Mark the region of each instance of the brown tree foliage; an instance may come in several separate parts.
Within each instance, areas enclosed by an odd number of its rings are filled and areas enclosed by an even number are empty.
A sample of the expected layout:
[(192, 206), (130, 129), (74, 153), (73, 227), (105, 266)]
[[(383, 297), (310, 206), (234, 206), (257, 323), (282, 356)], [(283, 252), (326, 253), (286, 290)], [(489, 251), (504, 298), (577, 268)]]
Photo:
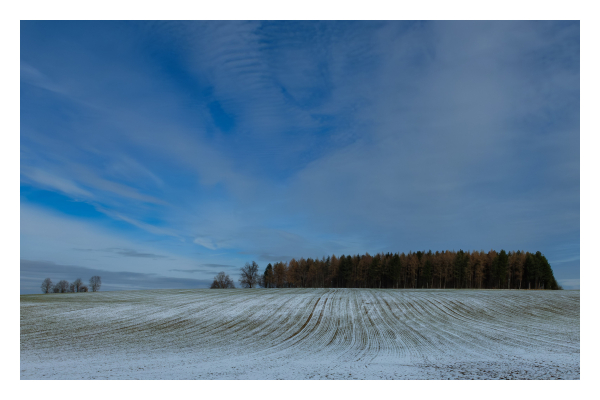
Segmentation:
[(447, 250), (432, 252), (386, 253), (335, 256), (319, 259), (306, 258), (292, 259), (288, 262), (277, 262), (272, 267), (272, 276), (268, 273), (269, 284), (264, 287), (276, 287), (315, 288), (320, 287), (343, 288), (395, 288), (420, 289), (424, 288), (497, 289), (555, 289), (559, 288), (547, 259), (540, 252), (532, 253), (522, 251), (498, 252), (494, 250), (486, 251), (453, 251)]

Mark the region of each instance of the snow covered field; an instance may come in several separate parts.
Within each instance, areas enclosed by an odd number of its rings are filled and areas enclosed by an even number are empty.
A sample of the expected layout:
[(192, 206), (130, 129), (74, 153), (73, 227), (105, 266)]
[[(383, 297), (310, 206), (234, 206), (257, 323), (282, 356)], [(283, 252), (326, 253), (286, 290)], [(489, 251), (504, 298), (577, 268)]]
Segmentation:
[(580, 379), (580, 291), (438, 290), (310, 289), (207, 290), (170, 290), (29, 295), (21, 295), (21, 379)]

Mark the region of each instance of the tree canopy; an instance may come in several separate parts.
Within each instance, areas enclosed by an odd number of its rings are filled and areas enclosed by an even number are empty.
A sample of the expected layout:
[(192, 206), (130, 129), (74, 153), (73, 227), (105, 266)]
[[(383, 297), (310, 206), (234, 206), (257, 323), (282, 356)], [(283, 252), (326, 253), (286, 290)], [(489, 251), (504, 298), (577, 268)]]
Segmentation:
[(469, 288), (492, 289), (561, 289), (555, 279), (549, 262), (540, 252), (532, 253), (521, 251), (471, 251), (438, 251), (434, 253), (430, 250), (405, 253), (379, 253), (373, 256), (369, 254), (332, 256), (320, 259), (302, 258), (268, 265), (262, 275), (258, 277), (258, 266), (255, 262), (247, 263), (242, 269), (240, 281), (243, 287), (255, 287), (257, 280), (264, 288), (301, 287), (366, 288)]
[(222, 289), (235, 288), (235, 286), (233, 282), (228, 275), (223, 272), (219, 272), (215, 277), (213, 282), (210, 287), (212, 289)]

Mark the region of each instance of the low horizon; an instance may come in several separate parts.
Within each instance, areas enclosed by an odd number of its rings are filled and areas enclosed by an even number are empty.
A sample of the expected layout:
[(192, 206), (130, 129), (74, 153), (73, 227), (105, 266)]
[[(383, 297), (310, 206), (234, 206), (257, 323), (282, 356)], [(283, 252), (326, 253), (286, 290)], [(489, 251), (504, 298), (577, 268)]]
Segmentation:
[[(380, 279), (385, 278), (388, 282), (384, 289), (451, 289), (480, 289), (484, 290), (491, 289), (495, 290), (500, 289), (521, 290), (530, 289), (536, 290), (540, 288), (530, 288), (535, 275), (540, 277), (539, 273), (530, 276), (529, 284), (521, 285), (521, 280), (527, 281), (527, 268), (524, 264), (529, 253), (534, 259), (539, 256), (537, 263), (541, 263), (536, 267), (543, 271), (542, 263), (546, 263), (549, 268), (549, 275), (545, 278), (548, 288), (555, 289), (557, 281), (559, 290), (579, 290), (579, 288), (565, 288), (561, 282), (554, 280), (553, 271), (544, 255), (539, 252), (509, 251), (502, 250), (498, 252), (492, 249), (488, 252), (482, 251), (468, 251), (464, 252), (468, 257), (465, 264), (456, 258), (464, 251), (447, 250), (442, 252), (422, 251), (403, 253), (379, 253), (370, 255), (369, 253), (336, 257), (336, 254), (318, 259), (314, 259), (301, 257), (297, 260), (293, 259), (289, 261), (289, 267), (293, 263), (301, 269), (290, 273), (298, 277), (299, 270), (303, 270), (314, 275), (327, 274), (328, 284), (320, 280), (303, 283), (289, 280), (288, 262), (282, 261), (274, 263), (268, 263), (264, 270), (257, 265), (256, 276), (257, 280), (250, 289), (259, 287), (276, 288), (341, 288), (345, 289), (362, 288), (377, 288), (373, 286), (368, 287), (356, 282), (340, 283), (333, 283), (338, 273), (331, 274), (331, 268), (337, 270), (341, 268), (337, 266), (343, 257), (350, 258), (355, 262), (359, 262), (361, 258), (371, 257), (363, 274), (370, 275), (369, 268), (373, 268), (372, 258), (382, 257), (386, 258), (380, 262), (386, 265), (383, 270), (376, 271)], [(181, 289), (200, 289), (213, 288), (210, 279), (207, 287), (197, 287), (208, 282), (200, 282), (188, 279), (183, 281), (185, 287), (145, 287), (134, 289), (118, 287), (113, 291), (126, 290), (145, 290), (168, 289), (174, 290)], [(459, 274), (464, 276), (458, 287), (446, 287), (446, 281), (452, 286), (454, 277), (457, 262), (461, 265)], [(57, 282), (64, 281), (71, 283), (63, 277), (59, 278), (55, 275), (54, 279), (46, 276), (45, 280), (51, 279), (51, 285), (46, 287), (47, 292), (52, 293), (52, 287), (56, 288)], [(407, 273), (411, 274), (417, 283), (415, 287), (406, 287), (406, 278), (401, 278)], [(498, 255), (506, 254), (504, 261), (503, 272), (498, 272), (498, 266), (493, 267), (496, 262), (500, 263)], [(105, 275), (105, 283), (101, 284), (105, 287), (114, 288), (114, 274), (109, 274), (108, 283)], [(137, 279), (136, 283), (131, 282), (132, 285), (140, 285), (139, 279), (144, 282), (143, 275), (126, 273), (132, 279)], [(21, 294), (36, 294), (34, 278), (30, 278), (31, 288), (26, 288), (29, 292), (23, 293), (23, 285)], [(251, 264), (256, 264), (254, 261), (247, 263), (236, 272), (241, 275), (237, 282), (242, 284), (243, 275), (242, 271)], [(498, 282), (498, 288), (492, 282), (490, 286), (490, 277), (501, 275), (503, 283)], [(216, 288), (247, 288), (235, 286), (235, 279), (231, 279), (233, 287), (229, 284), (213, 287)], [(425, 287), (425, 281), (419, 280), (424, 274), (429, 274), (427, 280), (431, 280), (431, 286)], [(277, 270), (278, 263), (284, 268), (277, 273), (284, 275), (279, 278), (273, 277), (273, 272)], [(451, 254), (451, 258), (446, 261), (446, 269), (442, 267), (444, 254)], [(25, 271), (31, 271), (35, 263), (22, 262), (26, 263)], [(82, 273), (102, 273), (96, 270), (80, 269)], [(480, 275), (479, 287), (471, 282), (473, 278), (477, 279)], [(513, 276), (517, 279), (519, 283), (513, 282), (513, 287), (508, 287)], [(413, 261), (418, 258), (417, 263), (410, 267), (411, 261), (407, 260), (412, 256)], [(352, 270), (358, 267), (365, 269), (356, 264), (347, 266)], [(66, 286), (60, 293), (73, 292), (73, 287), (68, 291)], [(269, 281), (264, 281), (268, 269), (270, 276)], [(232, 278), (225, 271), (221, 271), (216, 274), (225, 274), (228, 278)], [(435, 278), (439, 276), (438, 283), (439, 287), (435, 287)], [(404, 287), (398, 287), (399, 281), (404, 281)], [(390, 279), (397, 280), (395, 287)], [(63, 269), (63, 273), (68, 273), (73, 271)], [(38, 270), (36, 274), (31, 274), (36, 276), (43, 271)], [(316, 271), (308, 269), (316, 266)], [(397, 261), (392, 259), (399, 255)], [(481, 286), (485, 280), (485, 288)], [(442, 278), (443, 276), (444, 287), (442, 287)], [(334, 268), (334, 259), (336, 259), (336, 265)], [(177, 280), (171, 282), (177, 285)], [(39, 289), (44, 290), (43, 284)], [(50, 270), (45, 268), (44, 273)], [(382, 289), (380, 280), (379, 289)], [(164, 281), (159, 283), (164, 286)], [(353, 276), (356, 272), (350, 272)], [(80, 276), (76, 279), (81, 281)], [(93, 284), (90, 279), (90, 286)], [(547, 274), (542, 271), (542, 275)], [(216, 283), (217, 276), (214, 277)], [(437, 263), (434, 259), (438, 259)]]

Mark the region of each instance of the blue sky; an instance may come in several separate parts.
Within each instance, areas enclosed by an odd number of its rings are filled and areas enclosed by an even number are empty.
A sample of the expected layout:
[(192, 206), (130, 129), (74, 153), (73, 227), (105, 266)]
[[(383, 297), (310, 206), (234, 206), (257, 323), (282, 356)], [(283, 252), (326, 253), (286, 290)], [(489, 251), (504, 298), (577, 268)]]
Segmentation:
[(579, 22), (400, 22), (276, 22), (132, 22), (22, 21), (20, 35), (20, 227), (21, 293), (37, 293), (43, 278), (75, 280), (101, 274), (105, 290), (181, 287), (207, 287), (215, 274), (223, 270), (236, 278), (243, 263), (254, 259), (263, 269), (268, 262), (329, 255), (426, 250), (539, 250), (547, 256), (559, 281), (567, 288), (579, 288), (580, 222), (580, 60)]

